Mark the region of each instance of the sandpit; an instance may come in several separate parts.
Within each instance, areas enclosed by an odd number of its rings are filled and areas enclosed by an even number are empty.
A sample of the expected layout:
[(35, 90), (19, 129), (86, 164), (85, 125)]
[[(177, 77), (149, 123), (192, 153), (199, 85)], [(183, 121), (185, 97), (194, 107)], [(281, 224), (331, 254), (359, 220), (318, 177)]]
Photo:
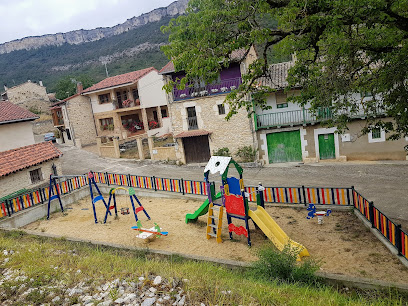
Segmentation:
[[(143, 213), (137, 214), (145, 228), (153, 227), (155, 221), (161, 226), (163, 231), (169, 231), (169, 236), (148, 240), (136, 239), (137, 232), (130, 227), (136, 225), (133, 213), (126, 215), (119, 214), (119, 219), (109, 216), (106, 224), (102, 223), (105, 212), (103, 202), (96, 202), (99, 223), (95, 225), (90, 198), (87, 197), (70, 206), (65, 216), (61, 213), (54, 213), (49, 220), (40, 220), (25, 226), (26, 229), (58, 235), (64, 237), (77, 238), (139, 247), (208, 257), (242, 261), (253, 261), (257, 259), (256, 250), (261, 246), (270, 242), (260, 231), (255, 229), (254, 225), (250, 221), (252, 248), (248, 248), (245, 237), (234, 235), (234, 241), (229, 240), (226, 218), (224, 216), (222, 236), (224, 243), (216, 243), (214, 238), (207, 240), (205, 233), (207, 216), (201, 216), (196, 223), (185, 224), (185, 214), (194, 212), (203, 202), (187, 199), (139, 197), (141, 202), (152, 219), (149, 222)], [(377, 279), (394, 282), (405, 283), (408, 278), (408, 270), (356, 217), (352, 212), (342, 212), (334, 211), (330, 217), (324, 218), (324, 225), (318, 225), (316, 219), (306, 220), (307, 213), (306, 209), (287, 207), (266, 207), (267, 211), (288, 235), (292, 239), (302, 244), (307, 248), (313, 259), (320, 261), (322, 271)], [(119, 212), (121, 207), (132, 207), (128, 196), (117, 196)], [(256, 206), (250, 206), (254, 210)]]

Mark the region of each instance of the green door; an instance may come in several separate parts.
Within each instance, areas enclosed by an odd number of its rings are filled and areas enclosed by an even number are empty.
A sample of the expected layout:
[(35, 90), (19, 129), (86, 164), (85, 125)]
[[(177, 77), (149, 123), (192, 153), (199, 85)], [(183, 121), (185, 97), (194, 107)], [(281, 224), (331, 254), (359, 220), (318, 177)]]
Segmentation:
[(287, 132), (272, 133), (267, 134), (267, 142), (269, 163), (292, 162), (302, 161), (302, 153), (301, 144), (300, 131), (291, 131)]
[(335, 159), (335, 148), (334, 137), (334, 133), (330, 133), (332, 134), (322, 134), (318, 135), (319, 151), (319, 155), (321, 160), (330, 159)]

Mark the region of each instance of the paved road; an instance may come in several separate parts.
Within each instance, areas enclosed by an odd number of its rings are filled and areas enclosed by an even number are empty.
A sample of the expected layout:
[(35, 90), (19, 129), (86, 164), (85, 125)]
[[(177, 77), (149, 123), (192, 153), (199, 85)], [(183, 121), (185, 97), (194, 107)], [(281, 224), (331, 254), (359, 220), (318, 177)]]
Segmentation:
[[(353, 185), (364, 196), (371, 201), (388, 216), (398, 222), (402, 223), (404, 228), (408, 228), (408, 162), (402, 161), (388, 162), (373, 162), (357, 163), (353, 162), (337, 163), (299, 164), (295, 163), (279, 164), (262, 168), (244, 168), (244, 180), (247, 185), (255, 185), (260, 181), (265, 186), (296, 186), (300, 185), (322, 187), (349, 187)], [(90, 170), (117, 173), (175, 178), (203, 180), (203, 168), (199, 166), (179, 166), (162, 163), (140, 162), (130, 160), (101, 158), (93, 153), (73, 147), (59, 146), (63, 153), (62, 162), (64, 174), (82, 174)], [(214, 180), (219, 182), (219, 177), (215, 176)]]

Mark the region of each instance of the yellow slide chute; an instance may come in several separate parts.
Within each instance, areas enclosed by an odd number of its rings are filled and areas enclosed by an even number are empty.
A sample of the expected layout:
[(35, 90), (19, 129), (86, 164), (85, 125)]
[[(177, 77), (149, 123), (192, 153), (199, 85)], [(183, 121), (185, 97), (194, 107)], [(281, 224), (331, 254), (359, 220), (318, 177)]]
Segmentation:
[(257, 210), (253, 211), (249, 210), (248, 215), (254, 222), (281, 252), (284, 249), (285, 245), (289, 245), (290, 248), (299, 251), (297, 258), (299, 262), (303, 256), (310, 256), (306, 248), (302, 245), (290, 239), (288, 236), (279, 226), (265, 210), (265, 209), (258, 205)]

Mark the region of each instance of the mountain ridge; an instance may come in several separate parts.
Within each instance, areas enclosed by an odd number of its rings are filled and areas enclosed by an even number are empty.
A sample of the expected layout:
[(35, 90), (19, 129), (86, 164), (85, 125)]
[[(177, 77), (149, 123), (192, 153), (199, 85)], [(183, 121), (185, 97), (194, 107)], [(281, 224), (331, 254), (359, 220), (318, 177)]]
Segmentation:
[(76, 45), (91, 42), (121, 34), (137, 28), (146, 24), (159, 21), (163, 18), (176, 16), (184, 13), (187, 6), (188, 0), (178, 0), (165, 7), (158, 8), (137, 17), (133, 17), (120, 24), (110, 27), (99, 27), (95, 29), (85, 30), (83, 29), (70, 31), (65, 33), (47, 34), (39, 36), (34, 36), (26, 37), (1, 44), (0, 45), (0, 54), (5, 54), (20, 50), (32, 50), (47, 46), (60, 46), (65, 44)]

